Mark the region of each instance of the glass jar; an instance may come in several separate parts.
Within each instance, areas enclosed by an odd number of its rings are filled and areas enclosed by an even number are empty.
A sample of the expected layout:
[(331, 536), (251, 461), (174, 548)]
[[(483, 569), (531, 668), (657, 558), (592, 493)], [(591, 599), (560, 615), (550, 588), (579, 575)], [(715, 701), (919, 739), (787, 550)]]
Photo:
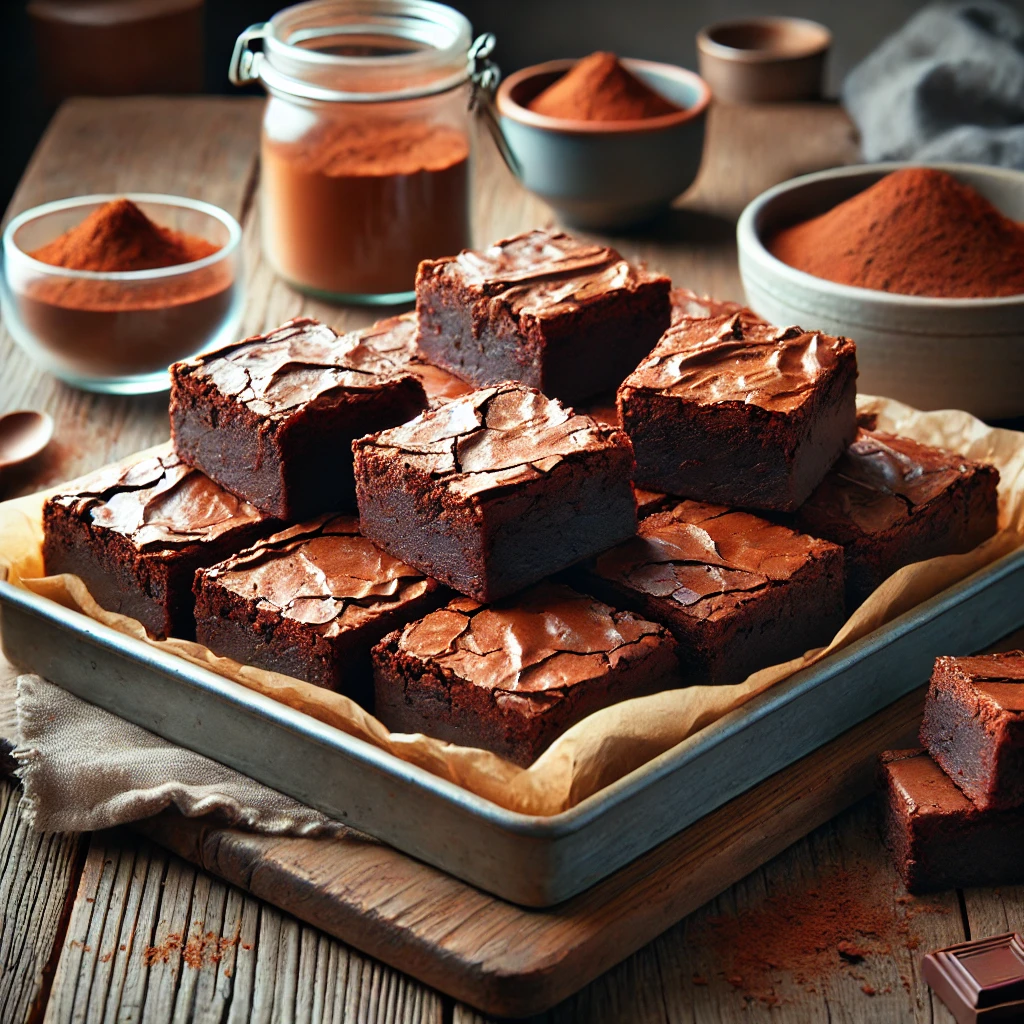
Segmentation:
[[(264, 255), (282, 278), (305, 292), (336, 301), (388, 304), (411, 300), (418, 261), (453, 254), (469, 245), (470, 108), (474, 83), (497, 73), (486, 60), (494, 37), (472, 40), (470, 22), (454, 9), (426, 0), (314, 0), (280, 11), (268, 23), (252, 26), (238, 38), (229, 77), (236, 84), (259, 80), (268, 93), (261, 138), (261, 229)], [(248, 49), (255, 40), (262, 40), (262, 53)]]

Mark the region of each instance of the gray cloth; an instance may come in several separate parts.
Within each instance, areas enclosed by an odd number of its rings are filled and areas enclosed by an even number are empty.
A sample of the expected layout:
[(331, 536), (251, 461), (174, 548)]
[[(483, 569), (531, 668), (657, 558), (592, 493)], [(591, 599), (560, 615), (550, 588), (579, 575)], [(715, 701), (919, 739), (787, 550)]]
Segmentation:
[(172, 805), (189, 818), (215, 813), (218, 823), (270, 834), (308, 836), (350, 834), (349, 828), (204, 756), (177, 746), (80, 699), (35, 675), (18, 677), (16, 702), (17, 722), (15, 757), (24, 789), (22, 808), (39, 831), (92, 831), (143, 819)]
[(1024, 168), (1024, 19), (1017, 11), (995, 0), (933, 4), (920, 11), (849, 74), (843, 86), (842, 101), (860, 131), (864, 158), (868, 161), (893, 160), (972, 162)]

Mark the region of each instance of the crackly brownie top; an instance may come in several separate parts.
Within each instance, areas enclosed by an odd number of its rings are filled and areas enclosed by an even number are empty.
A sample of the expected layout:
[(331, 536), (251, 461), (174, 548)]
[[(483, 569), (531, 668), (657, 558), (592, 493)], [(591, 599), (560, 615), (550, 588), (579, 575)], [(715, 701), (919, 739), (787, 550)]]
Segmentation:
[(434, 589), (437, 585), (415, 569), (383, 552), (359, 533), (357, 518), (327, 515), (277, 533), (217, 565), (203, 571), (201, 575), (240, 597), (256, 603), (259, 608), (314, 627), (325, 636), (333, 636), (361, 625), (384, 611), (389, 611)]
[(753, 322), (761, 319), (748, 308), (732, 301), (720, 300), (707, 296), (701, 296), (686, 288), (678, 287), (670, 290), (671, 316), (672, 325), (688, 320), (712, 318), (743, 313)]
[(299, 408), (331, 392), (381, 390), (410, 383), (389, 359), (358, 343), (351, 335), (340, 336), (330, 327), (312, 318), (297, 318), (266, 334), (251, 337), (177, 365), (176, 370), (210, 382), (221, 394), (246, 406), (259, 417), (285, 418)]
[(488, 690), (525, 694), (564, 691), (580, 683), (602, 677), (623, 663), (646, 656), (652, 646), (672, 642), (667, 630), (630, 612), (619, 611), (561, 585), (543, 583), (496, 604), (484, 605), (462, 596), (402, 629), (397, 642), (398, 650), (423, 662), (431, 662), (452, 675)]
[(849, 339), (802, 331), (799, 327), (778, 328), (765, 323), (746, 311), (715, 317), (677, 319), (651, 352), (621, 386), (620, 395), (630, 390), (648, 390), (704, 405), (731, 402), (751, 404), (773, 412), (789, 413), (801, 407), (842, 361), (854, 359), (855, 345)]
[(444, 370), (429, 363), (420, 354), (416, 341), (418, 330), (418, 317), (415, 311), (381, 320), (369, 327), (345, 336), (355, 341), (350, 360), (356, 365), (362, 365), (363, 361), (387, 365), (390, 375), (408, 374), (418, 379), (431, 403), (440, 402), (466, 394), (474, 389), (474, 385), (465, 382)]
[(935, 668), (936, 678), (949, 677), (966, 684), (991, 700), (999, 710), (1024, 715), (1024, 652), (1018, 651), (967, 657), (938, 657)]
[(789, 580), (797, 571), (826, 552), (838, 550), (835, 545), (808, 537), (748, 513), (732, 510), (728, 507), (684, 500), (670, 510), (654, 513), (641, 522), (636, 537), (598, 556), (590, 564), (595, 574), (648, 596), (671, 600), (693, 618), (714, 620), (723, 617), (742, 604)]
[(436, 272), (459, 281), (463, 286), (491, 300), (505, 305), (516, 315), (526, 314), (541, 318), (561, 315), (618, 291), (635, 289), (638, 284), (665, 279), (628, 263), (617, 251), (609, 247), (578, 240), (564, 233), (550, 230), (533, 230), (498, 242), (483, 251), (465, 250), (455, 257), (423, 263), (423, 273)]
[(76, 492), (56, 495), (50, 500), (96, 525), (122, 534), (143, 551), (178, 548), (193, 543), (211, 542), (237, 528), (265, 521), (265, 517), (253, 506), (225, 490), (197, 470), (183, 464), (167, 445), (167, 451), (128, 466), (117, 466), (101, 471), (86, 481)]
[(537, 390), (518, 384), (508, 382), (476, 391), (446, 403), (403, 424), (360, 440), (357, 446), (399, 456), (405, 464), (430, 477), (450, 491), (464, 497), (479, 496), (543, 478), (568, 459), (630, 446), (622, 432), (600, 425), (587, 415), (577, 414)]
[(999, 476), (994, 468), (973, 462), (958, 454), (921, 444), (904, 437), (861, 428), (856, 438), (808, 500), (803, 511), (805, 517), (836, 519), (849, 522), (865, 534), (879, 533), (906, 519), (921, 507), (934, 500), (960, 479), (979, 470)]

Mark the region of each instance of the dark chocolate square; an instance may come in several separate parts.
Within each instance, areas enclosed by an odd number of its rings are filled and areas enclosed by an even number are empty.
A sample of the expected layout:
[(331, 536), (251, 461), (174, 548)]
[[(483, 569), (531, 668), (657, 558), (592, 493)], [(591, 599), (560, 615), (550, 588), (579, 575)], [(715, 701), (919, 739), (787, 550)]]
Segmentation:
[(564, 586), (545, 583), (489, 607), (463, 597), (386, 637), (373, 651), (376, 716), (394, 733), (420, 732), (450, 742), (491, 750), (522, 766), (529, 765), (562, 733), (589, 714), (620, 701), (683, 685), (675, 643), (667, 630), (628, 611), (619, 611)]
[(1024, 1021), (1024, 940), (1018, 933), (1006, 933), (1001, 935), (969, 941), (927, 954), (922, 962), (922, 975), (960, 1024), (972, 1024), (979, 1021)]
[(416, 286), (420, 330), (419, 347), (429, 361), (479, 386), (515, 380), (571, 403), (615, 388), (654, 345), (670, 322), (669, 279), (629, 264), (613, 249), (549, 230), (535, 230), (500, 241), (484, 251), (464, 251), (457, 256), (420, 263)]
[(1024, 651), (961, 658), (941, 657), (936, 660), (926, 701), (920, 739), (933, 758), (980, 810), (1004, 810), (1024, 805)]
[(998, 470), (960, 455), (880, 431), (863, 429), (794, 518), (799, 529), (843, 545), (846, 553), (848, 603), (855, 608), (901, 566), (937, 556), (967, 552), (995, 533), (998, 523)]
[(370, 649), (387, 633), (431, 611), (450, 596), (450, 592), (415, 569), (386, 554), (361, 535), (355, 518), (329, 515), (276, 533), (232, 557), (195, 574), (197, 640), (215, 653), (244, 663), (284, 674), (342, 692), (368, 706), (371, 694)]
[(621, 424), (633, 442), (637, 460), (636, 481), (640, 486), (702, 501), (760, 510), (793, 511), (806, 499), (856, 435), (856, 353), (851, 340), (769, 325), (745, 311), (715, 317), (679, 318), (617, 391)]
[(507, 383), (452, 400), (406, 424), (356, 441), (354, 445), (359, 513), (363, 533), (394, 556), (479, 601), (496, 600), (532, 584), (633, 535), (636, 527), (636, 505), (631, 484), (632, 450), (624, 433), (600, 424), (523, 385)]
[(54, 495), (44, 504), (44, 561), (47, 574), (69, 573), (81, 577), (95, 601), (105, 609), (136, 618), (159, 639), (171, 635), (188, 639), (194, 637), (192, 582), (197, 569), (218, 562), (281, 525), (179, 460), (167, 445), (165, 451), (127, 466), (113, 467), (85, 480), (74, 492)]
[(287, 520), (302, 520), (325, 512), (354, 509), (351, 440), (364, 434), (406, 421), (426, 407), (423, 385), (409, 373), (396, 374), (392, 364), (359, 345), (359, 338), (338, 336), (331, 328), (312, 319), (300, 317), (275, 330), (173, 365), (170, 410), (173, 443), (180, 458), (270, 515)]
[(844, 622), (842, 548), (801, 534), (748, 513), (686, 500), (643, 519), (634, 538), (585, 562), (576, 576), (580, 589), (592, 592), (616, 606), (630, 608), (672, 630), (693, 681), (708, 684), (736, 684), (756, 670), (788, 660), (829, 642)]

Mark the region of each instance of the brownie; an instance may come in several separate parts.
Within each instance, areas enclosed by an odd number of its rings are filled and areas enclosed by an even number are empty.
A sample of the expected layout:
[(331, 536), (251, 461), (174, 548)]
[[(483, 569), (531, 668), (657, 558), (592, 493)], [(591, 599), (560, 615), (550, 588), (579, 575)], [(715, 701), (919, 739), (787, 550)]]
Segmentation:
[(633, 463), (632, 449), (625, 435), (520, 384), (506, 383), (454, 399), (408, 423), (354, 442), (358, 506), (363, 533), (396, 557), (479, 601), (496, 601), (633, 535), (636, 527), (636, 505), (630, 480)]
[(630, 265), (612, 248), (579, 240), (553, 230), (536, 230), (505, 239), (482, 251), (464, 251), (457, 256), (420, 263), (416, 283), (420, 349), (429, 361), (479, 386), (515, 380), (571, 403), (615, 388), (657, 342), (670, 321), (669, 278)]
[(407, 372), (396, 375), (392, 364), (359, 347), (357, 338), (338, 336), (331, 328), (312, 319), (300, 317), (273, 331), (173, 365), (170, 408), (172, 436), (179, 457), (270, 515), (296, 521), (330, 511), (355, 509), (350, 441), (365, 434), (404, 422), (424, 409), (427, 400), (421, 383)]
[(1024, 883), (1024, 809), (1001, 811), (980, 811), (958, 788), (923, 749), (884, 752), (879, 759), (885, 806), (885, 835), (897, 868), (909, 892), (916, 893), (938, 889)]
[(999, 475), (995, 468), (946, 451), (883, 432), (860, 429), (857, 438), (795, 516), (796, 528), (843, 545), (846, 555), (848, 604), (854, 608), (900, 567), (932, 557), (969, 551), (996, 531), (998, 518), (997, 488)]
[(856, 355), (854, 342), (791, 328), (776, 328), (744, 312), (724, 316), (681, 320), (667, 331), (654, 350), (624, 382), (617, 393), (622, 426), (633, 442), (637, 463), (635, 482), (644, 487), (698, 500), (760, 510), (792, 511), (802, 504), (856, 435)]
[(920, 738), (932, 757), (968, 798), (981, 810), (1004, 810), (1024, 805), (1024, 651), (961, 658), (939, 657), (936, 661), (928, 692)]
[(619, 607), (629, 608), (667, 627), (679, 641), (681, 653), (694, 682), (729, 685), (744, 680), (750, 673), (804, 654), (807, 650), (829, 643), (844, 621), (843, 590), (843, 552), (839, 546), (806, 536), (751, 514), (715, 505), (686, 501), (642, 520), (635, 538), (584, 563), (577, 572), (578, 586)]
[(217, 654), (343, 692), (367, 705), (371, 695), (370, 648), (386, 634), (436, 608), (451, 596), (439, 584), (377, 548), (359, 533), (358, 522), (353, 517), (328, 515), (270, 536), (241, 553), (195, 574), (196, 638)]
[(417, 347), (418, 317), (415, 311), (379, 321), (370, 327), (354, 332), (347, 336), (357, 341), (350, 358), (358, 366), (364, 353), (369, 354), (371, 366), (376, 367), (381, 362), (387, 363), (396, 377), (406, 372), (420, 381), (428, 401), (432, 405), (466, 394), (475, 389), (473, 385), (430, 363), (424, 358)]
[(928, 954), (922, 960), (921, 975), (953, 1015), (958, 1024), (969, 1024), (1024, 1021), (1024, 936), (1011, 932), (956, 944)]
[(674, 640), (666, 630), (627, 611), (618, 611), (566, 587), (547, 582), (489, 607), (463, 597), (386, 637), (373, 651), (376, 715), (392, 732), (425, 734), (454, 743), (490, 750), (522, 766), (530, 765), (558, 736), (589, 714), (614, 703), (683, 685)]
[(179, 460), (167, 445), (166, 450), (129, 466), (110, 467), (85, 480), (75, 492), (57, 494), (45, 502), (43, 555), (47, 574), (71, 573), (81, 578), (100, 607), (138, 619), (153, 636), (192, 638), (195, 632), (192, 586), (196, 570), (223, 560), (281, 525)]
[(671, 324), (675, 325), (684, 321), (717, 317), (742, 313), (751, 320), (761, 320), (751, 309), (733, 301), (720, 300), (707, 296), (702, 296), (682, 287), (675, 287), (670, 292), (671, 314)]

